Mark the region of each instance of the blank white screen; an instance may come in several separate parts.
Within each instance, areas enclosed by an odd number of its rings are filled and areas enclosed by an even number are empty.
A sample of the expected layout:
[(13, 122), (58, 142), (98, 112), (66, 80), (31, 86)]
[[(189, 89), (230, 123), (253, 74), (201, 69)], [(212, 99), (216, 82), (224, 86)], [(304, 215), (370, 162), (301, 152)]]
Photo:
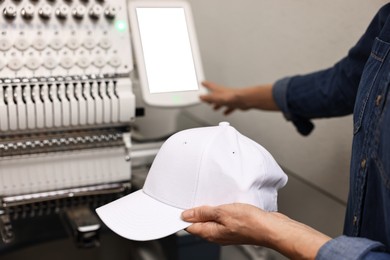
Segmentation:
[(184, 8), (137, 8), (136, 10), (144, 59), (147, 78), (150, 93), (157, 93), (198, 90), (198, 84), (191, 47)]

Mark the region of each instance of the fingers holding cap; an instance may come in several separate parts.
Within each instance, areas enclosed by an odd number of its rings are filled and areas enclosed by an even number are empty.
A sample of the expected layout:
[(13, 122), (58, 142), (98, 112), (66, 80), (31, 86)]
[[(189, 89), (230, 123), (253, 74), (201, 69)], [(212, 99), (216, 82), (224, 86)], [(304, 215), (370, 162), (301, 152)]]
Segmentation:
[(218, 220), (218, 212), (216, 208), (207, 206), (201, 206), (203, 207), (199, 207), (187, 210), (182, 213), (182, 219), (185, 221), (194, 223), (199, 222), (214, 222)]
[(195, 223), (190, 226), (186, 229), (186, 231), (194, 235), (200, 236), (201, 237), (211, 242), (216, 242), (218, 243), (220, 239), (218, 239), (218, 238), (220, 234), (218, 226), (220, 224), (213, 222), (202, 222), (198, 223)]

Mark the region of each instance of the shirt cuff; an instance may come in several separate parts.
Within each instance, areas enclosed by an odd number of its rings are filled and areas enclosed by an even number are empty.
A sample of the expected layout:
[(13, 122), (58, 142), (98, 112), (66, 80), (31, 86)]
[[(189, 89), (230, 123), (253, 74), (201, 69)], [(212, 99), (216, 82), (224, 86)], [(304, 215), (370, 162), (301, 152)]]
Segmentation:
[(341, 236), (331, 240), (322, 246), (319, 251), (316, 257), (316, 260), (341, 259), (361, 259), (369, 252), (374, 249), (379, 248), (384, 248), (383, 244), (378, 242), (363, 238)]
[(288, 98), (287, 91), (293, 77), (285, 77), (275, 82), (272, 89), (272, 94), (275, 101), (280, 110), (282, 111), (285, 118), (293, 123), (299, 133), (306, 136), (306, 135), (310, 134), (314, 127), (313, 123), (309, 120), (298, 116), (293, 114), (290, 110), (288, 104)]
[(291, 116), (290, 112), (288, 108), (287, 97), (287, 89), (291, 79), (291, 77), (287, 77), (279, 80), (274, 83), (272, 90), (273, 97), (277, 105), (284, 115), (287, 120), (291, 120)]

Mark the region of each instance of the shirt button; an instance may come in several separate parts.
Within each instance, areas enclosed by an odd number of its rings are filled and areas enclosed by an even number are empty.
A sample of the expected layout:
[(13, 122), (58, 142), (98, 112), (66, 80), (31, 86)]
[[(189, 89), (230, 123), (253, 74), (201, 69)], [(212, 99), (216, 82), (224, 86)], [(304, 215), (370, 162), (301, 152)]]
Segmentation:
[(375, 102), (376, 106), (379, 106), (381, 103), (382, 99), (382, 95), (378, 95)]
[(363, 170), (366, 166), (366, 161), (367, 163), (366, 159), (362, 159), (361, 164), (361, 168), (363, 168)]
[(357, 224), (357, 216), (354, 216), (353, 221), (353, 225), (356, 226)]

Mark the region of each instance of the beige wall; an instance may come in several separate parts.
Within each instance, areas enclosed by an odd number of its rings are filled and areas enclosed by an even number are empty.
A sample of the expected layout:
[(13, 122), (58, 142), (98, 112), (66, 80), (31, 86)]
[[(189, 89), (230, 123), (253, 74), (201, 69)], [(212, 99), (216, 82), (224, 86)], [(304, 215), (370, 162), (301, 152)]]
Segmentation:
[[(239, 87), (271, 82), (283, 76), (304, 73), (330, 66), (343, 57), (351, 46), (357, 41), (380, 6), (387, 2), (378, 0), (330, 0), (324, 1), (302, 0), (274, 0), (270, 1), (256, 0), (188, 0), (192, 5), (205, 72), (208, 80), (235, 87)], [(345, 201), (347, 196), (349, 161), (351, 141), (351, 117), (316, 121), (316, 130), (308, 137), (299, 136), (291, 124), (286, 122), (280, 114), (254, 111), (242, 113), (238, 112), (228, 117), (212, 112), (209, 107), (202, 105), (187, 110), (194, 115), (210, 123), (216, 123), (222, 120), (228, 120), (242, 132), (265, 146), (284, 167)]]

